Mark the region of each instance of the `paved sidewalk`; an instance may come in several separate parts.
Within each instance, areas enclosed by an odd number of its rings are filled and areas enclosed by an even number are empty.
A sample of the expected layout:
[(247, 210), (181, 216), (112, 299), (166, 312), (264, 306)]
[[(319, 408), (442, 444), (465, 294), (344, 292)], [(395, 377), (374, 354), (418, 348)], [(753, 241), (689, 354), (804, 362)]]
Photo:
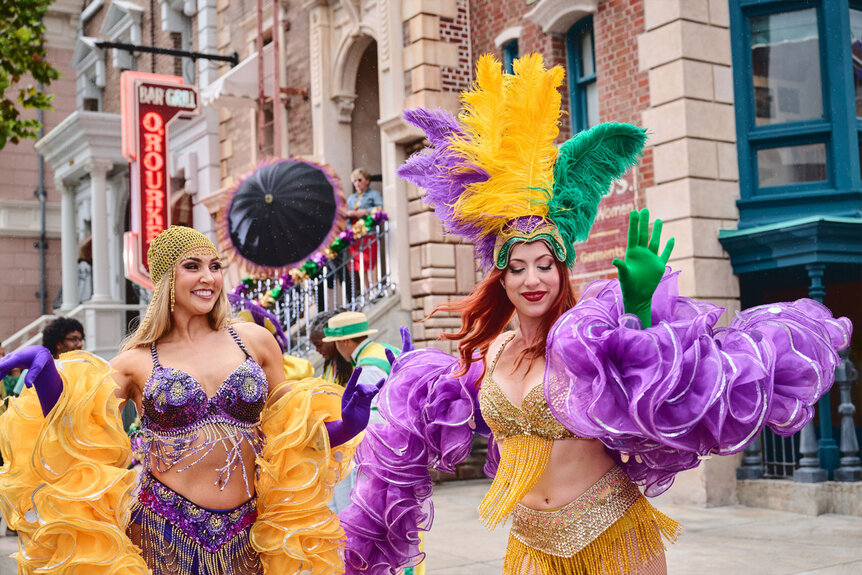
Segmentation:
[[(667, 556), (669, 575), (862, 575), (862, 518), (837, 515), (808, 516), (739, 506), (706, 509), (697, 507), (666, 504), (659, 498), (653, 501), (661, 510), (683, 524), (684, 530), (678, 541), (670, 547)], [(441, 484), (435, 488), (435, 527), (426, 537), (426, 551), (428, 555), (428, 575), (500, 575), (508, 532), (505, 527), (490, 533), (478, 522), (477, 505), (491, 481), (477, 480)], [(13, 575), (16, 571), (14, 562), (7, 556), (18, 548), (14, 537), (0, 537), (0, 575)]]
[[(664, 504), (660, 497), (651, 501), (661, 510), (683, 524), (683, 531), (677, 542), (669, 547), (667, 554), (669, 575), (862, 575), (862, 518), (837, 515), (810, 516), (738, 506), (705, 509), (699, 507)], [(427, 575), (500, 575), (509, 529), (498, 529), (490, 533), (479, 523), (476, 507), (491, 481), (475, 481), (440, 484), (435, 489), (435, 519), (432, 531), (426, 535)]]

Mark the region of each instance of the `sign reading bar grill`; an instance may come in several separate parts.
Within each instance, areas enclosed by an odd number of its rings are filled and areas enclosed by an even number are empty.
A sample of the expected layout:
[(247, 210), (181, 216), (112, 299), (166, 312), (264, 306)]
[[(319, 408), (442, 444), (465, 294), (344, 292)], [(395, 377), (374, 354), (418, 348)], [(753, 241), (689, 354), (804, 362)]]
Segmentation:
[(126, 278), (152, 290), (146, 259), (146, 254), (153, 239), (170, 225), (170, 179), (168, 171), (168, 128), (174, 120), (199, 114), (197, 88), (184, 85), (181, 77), (128, 71), (123, 73), (121, 81), (122, 135), (123, 156), (130, 162), (131, 229), (124, 237), (124, 258)]

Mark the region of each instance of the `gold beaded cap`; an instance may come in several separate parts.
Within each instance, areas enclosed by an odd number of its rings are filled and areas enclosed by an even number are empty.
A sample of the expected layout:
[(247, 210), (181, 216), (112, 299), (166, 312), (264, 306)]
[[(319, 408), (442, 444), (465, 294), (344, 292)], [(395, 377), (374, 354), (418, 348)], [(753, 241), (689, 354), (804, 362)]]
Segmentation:
[(210, 253), (217, 256), (218, 252), (210, 239), (200, 232), (191, 228), (183, 226), (171, 226), (153, 239), (148, 250), (147, 257), (150, 274), (153, 284), (157, 284), (163, 275), (169, 272), (182, 256), (194, 251), (199, 252)]

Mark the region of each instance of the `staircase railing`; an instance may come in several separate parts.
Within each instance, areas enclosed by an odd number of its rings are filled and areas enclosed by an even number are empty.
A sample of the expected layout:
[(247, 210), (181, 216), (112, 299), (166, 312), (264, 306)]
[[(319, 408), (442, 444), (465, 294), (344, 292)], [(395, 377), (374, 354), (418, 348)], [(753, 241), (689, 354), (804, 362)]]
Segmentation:
[[(42, 337), (42, 332), (47, 324), (60, 316), (53, 313), (41, 316), (0, 343), (4, 350), (8, 353), (22, 347), (41, 343)], [(63, 315), (65, 317), (80, 319), (88, 309), (97, 308), (101, 310), (126, 311), (137, 311), (143, 313), (147, 306), (139, 304), (105, 303), (94, 304), (88, 303), (82, 303)]]

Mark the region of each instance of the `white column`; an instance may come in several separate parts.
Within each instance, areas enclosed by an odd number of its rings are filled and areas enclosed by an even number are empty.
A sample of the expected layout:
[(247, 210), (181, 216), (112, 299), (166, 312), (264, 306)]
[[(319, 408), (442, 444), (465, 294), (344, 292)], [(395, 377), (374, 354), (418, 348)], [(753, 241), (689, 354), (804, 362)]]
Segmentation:
[(108, 234), (106, 176), (113, 164), (109, 161), (96, 160), (89, 163), (88, 168), (91, 178), (91, 220), (93, 271), (93, 291), (92, 302), (98, 302), (111, 301), (108, 245), (109, 239)]
[(55, 184), (56, 188), (62, 192), (61, 219), (61, 257), (62, 267), (61, 271), (62, 287), (62, 305), (60, 309), (67, 312), (77, 306), (78, 302), (77, 238), (76, 233), (76, 219), (75, 186), (64, 183), (61, 179), (56, 179)]

